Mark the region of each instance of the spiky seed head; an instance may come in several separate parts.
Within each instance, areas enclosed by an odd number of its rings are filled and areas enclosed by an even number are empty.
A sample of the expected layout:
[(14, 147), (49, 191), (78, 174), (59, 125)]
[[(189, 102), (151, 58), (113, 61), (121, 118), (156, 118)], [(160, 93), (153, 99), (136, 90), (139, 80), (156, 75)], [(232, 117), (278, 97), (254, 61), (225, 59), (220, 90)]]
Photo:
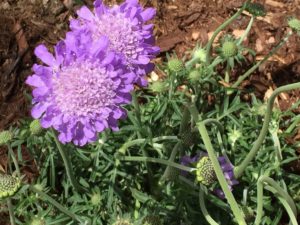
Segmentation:
[(168, 166), (165, 171), (163, 175), (162, 180), (173, 181), (175, 181), (177, 179), (179, 174), (179, 170), (176, 168), (169, 166)]
[(43, 128), (42, 128), (39, 120), (38, 119), (34, 119), (36, 120), (33, 120), (30, 124), (29, 128), (31, 133), (34, 135), (39, 135), (42, 131)]
[(113, 225), (133, 225), (130, 221), (126, 219), (120, 219), (122, 218), (118, 219), (116, 219), (118, 220), (114, 222)]
[(288, 25), (291, 26), (289, 27), (296, 31), (300, 32), (300, 20), (296, 19), (298, 18), (292, 17), (294, 18), (290, 18), (288, 21)]
[(162, 223), (159, 216), (155, 215), (147, 215), (147, 217), (146, 215), (142, 221), (142, 224), (145, 225), (162, 225)]
[(264, 17), (266, 15), (266, 11), (263, 5), (258, 3), (248, 3), (246, 7), (246, 11), (247, 11), (254, 16), (259, 16)]
[(211, 161), (207, 156), (203, 156), (199, 161), (196, 166), (197, 170), (196, 171), (196, 177), (197, 181), (207, 186), (210, 185), (216, 181), (216, 175)]
[(19, 178), (6, 174), (0, 174), (0, 199), (13, 196), (19, 189), (21, 186), (21, 181)]
[(100, 193), (95, 192), (95, 194), (94, 192), (91, 196), (91, 201), (92, 205), (96, 206), (100, 205), (102, 198), (100, 194)]
[(160, 81), (157, 81), (153, 82), (150, 86), (149, 84), (149, 89), (153, 92), (157, 93), (161, 93), (167, 90), (166, 84), (164, 82)]
[(32, 219), (29, 223), (29, 225), (45, 225), (46, 223), (44, 219), (39, 217), (36, 217)]
[(192, 70), (189, 74), (188, 76), (189, 80), (193, 83), (199, 82), (201, 78), (201, 73), (197, 70)]
[(0, 132), (0, 146), (6, 144), (7, 144), (12, 140), (14, 135), (13, 134), (11, 131), (5, 130), (7, 131), (4, 131)]
[(199, 132), (196, 128), (194, 129), (186, 129), (180, 136), (181, 139), (183, 144), (186, 146), (191, 146), (197, 142), (199, 136)]
[(176, 58), (172, 58), (174, 59), (170, 59), (168, 62), (168, 67), (170, 71), (175, 72), (179, 72), (183, 70), (184, 66), (183, 62), (180, 60)]
[(193, 57), (199, 59), (201, 63), (202, 62), (205, 62), (206, 60), (206, 50), (202, 48), (197, 48), (199, 49), (196, 49), (193, 55)]
[(225, 58), (229, 58), (234, 56), (237, 55), (238, 51), (238, 48), (235, 42), (231, 41), (225, 41), (222, 46), (222, 53)]

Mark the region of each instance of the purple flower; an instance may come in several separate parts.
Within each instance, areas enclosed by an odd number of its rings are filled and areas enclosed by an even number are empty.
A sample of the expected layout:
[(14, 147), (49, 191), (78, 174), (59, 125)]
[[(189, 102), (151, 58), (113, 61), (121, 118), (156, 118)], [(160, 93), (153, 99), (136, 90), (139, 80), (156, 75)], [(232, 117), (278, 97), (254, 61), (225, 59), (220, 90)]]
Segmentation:
[(68, 33), (65, 41), (59, 42), (55, 47), (55, 56), (49, 53), (44, 45), (38, 46), (35, 50), (35, 54), (45, 65), (39, 65), (35, 64), (33, 67), (34, 74), (26, 79), (26, 83), (33, 87), (33, 101), (32, 116), (37, 119), (40, 118), (42, 127), (47, 128), (52, 127), (59, 132), (58, 138), (62, 143), (73, 142), (74, 144), (82, 146), (97, 139), (97, 132), (100, 132), (107, 128), (114, 130), (118, 130), (117, 121), (127, 116), (126, 112), (121, 105), (130, 103), (131, 99), (130, 91), (134, 89), (133, 84), (136, 79), (136, 75), (127, 70), (123, 60), (114, 53), (108, 50), (109, 42), (108, 38), (104, 36), (99, 37), (97, 41), (91, 43), (92, 37), (84, 32), (76, 36), (71, 33)]
[[(180, 162), (182, 165), (189, 166), (194, 166), (197, 168), (196, 173), (196, 177), (197, 181), (203, 184), (208, 186), (215, 182), (217, 179), (216, 175), (214, 171), (213, 166), (209, 158), (208, 157), (207, 153), (202, 152), (195, 155), (197, 156), (191, 157), (186, 155), (181, 158)], [(221, 156), (222, 157), (218, 157), (218, 160), (223, 172), (229, 186), (230, 190), (232, 190), (232, 186), (238, 184), (238, 182), (234, 177), (234, 168), (232, 164), (228, 161), (227, 161), (225, 157)], [(222, 190), (220, 189), (215, 189), (214, 192), (217, 195), (221, 198), (224, 199), (224, 194)], [(187, 173), (183, 173), (184, 176), (187, 176)]]
[(145, 74), (153, 70), (155, 66), (149, 61), (152, 59), (159, 53), (159, 48), (154, 45), (154, 38), (152, 32), (153, 28), (153, 24), (146, 24), (146, 22), (152, 19), (155, 15), (156, 11), (152, 8), (143, 9), (137, 0), (126, 0), (122, 5), (116, 5), (111, 8), (106, 7), (101, 0), (96, 0), (94, 4), (95, 8), (93, 13), (87, 7), (83, 6), (77, 13), (79, 18), (71, 20), (70, 26), (72, 31), (77, 34), (84, 32), (89, 32), (92, 36), (93, 41), (98, 41), (100, 37), (104, 35), (107, 36), (110, 42), (109, 49), (124, 57), (126, 65), (133, 72), (138, 75), (135, 82), (144, 87), (147, 83), (146, 79), (144, 78)]

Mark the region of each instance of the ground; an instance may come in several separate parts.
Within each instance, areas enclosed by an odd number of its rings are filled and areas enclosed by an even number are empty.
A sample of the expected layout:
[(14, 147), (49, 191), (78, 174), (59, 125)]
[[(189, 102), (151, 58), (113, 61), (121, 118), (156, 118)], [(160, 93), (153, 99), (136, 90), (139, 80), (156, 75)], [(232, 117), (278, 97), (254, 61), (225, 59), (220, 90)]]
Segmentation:
[[(63, 39), (68, 28), (68, 22), (70, 18), (75, 16), (76, 11), (81, 3), (92, 6), (92, 0), (79, 1), (65, 0), (2, 0), (0, 4), (0, 122), (0, 130), (6, 129), (13, 125), (17, 125), (20, 119), (30, 116), (30, 96), (30, 89), (24, 83), (27, 76), (32, 74), (31, 66), (38, 61), (32, 52), (38, 44), (43, 43), (50, 47), (59, 40)], [(167, 52), (171, 54), (175, 53), (179, 56), (189, 57), (189, 51), (198, 43), (204, 46), (214, 30), (227, 18), (236, 12), (243, 0), (139, 0), (144, 6), (154, 6), (157, 10), (157, 16), (155, 20), (155, 34), (157, 42), (161, 49), (161, 53), (156, 61), (162, 63)], [(288, 42), (269, 60), (264, 64), (245, 82), (240, 86), (247, 88), (251, 87), (260, 98), (266, 97), (267, 90), (273, 90), (278, 86), (300, 80), (300, 36), (293, 35)], [(300, 18), (300, 0), (265, 0), (259, 2), (264, 5), (268, 13), (266, 17), (257, 19), (253, 28), (244, 44), (257, 51), (256, 59), (260, 60), (265, 55), (278, 43), (288, 31), (287, 18), (292, 15)], [(237, 36), (241, 34), (248, 24), (250, 17), (246, 13), (228, 27), (227, 31)], [(300, 98), (300, 90), (279, 96), (279, 103), (280, 107), (283, 111)], [(109, 5), (122, 1), (106, 0)], [(296, 162), (295, 166), (300, 174), (300, 166)], [(231, 79), (236, 79), (238, 72)], [(292, 141), (299, 138), (299, 133)]]

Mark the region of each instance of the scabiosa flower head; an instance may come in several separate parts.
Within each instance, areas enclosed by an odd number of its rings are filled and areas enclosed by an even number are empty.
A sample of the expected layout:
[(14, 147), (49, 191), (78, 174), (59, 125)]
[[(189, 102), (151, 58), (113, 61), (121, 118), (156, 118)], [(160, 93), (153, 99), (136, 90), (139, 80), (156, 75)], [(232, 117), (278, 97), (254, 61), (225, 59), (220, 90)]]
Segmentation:
[(55, 47), (55, 57), (49, 53), (44, 45), (38, 46), (35, 50), (36, 56), (42, 60), (46, 65), (34, 65), (33, 70), (35, 74), (27, 78), (26, 83), (34, 87), (33, 94), (33, 101), (32, 116), (36, 119), (40, 118), (42, 127), (47, 128), (52, 127), (59, 132), (59, 140), (63, 143), (74, 141), (74, 144), (82, 146), (97, 139), (97, 132), (100, 132), (107, 128), (117, 131), (117, 120), (125, 117), (127, 112), (120, 106), (129, 103), (131, 99), (130, 91), (133, 91), (133, 83), (136, 77), (135, 74), (126, 70), (122, 60), (112, 52), (107, 51), (109, 44), (108, 38), (103, 36), (96, 42), (91, 43), (91, 36), (82, 32), (81, 36), (76, 36), (72, 33), (68, 33), (65, 41), (58, 43)]
[[(197, 170), (196, 171), (196, 180), (204, 185), (208, 186), (214, 183), (217, 179), (216, 175), (213, 168), (211, 161), (206, 153), (201, 152), (196, 155), (197, 156), (191, 157), (186, 155), (181, 158), (180, 162), (182, 165), (189, 166), (195, 166)], [(218, 157), (218, 160), (223, 172), (229, 186), (230, 190), (232, 190), (232, 186), (238, 184), (238, 182), (234, 177), (234, 168), (233, 166), (225, 157), (221, 156), (222, 157)], [(225, 196), (222, 190), (220, 189), (214, 189), (214, 193), (223, 199)], [(188, 175), (186, 171), (183, 175)]]
[(122, 5), (116, 5), (111, 8), (106, 7), (102, 1), (103, 0), (96, 0), (94, 4), (95, 8), (93, 13), (88, 8), (84, 6), (77, 13), (79, 18), (71, 20), (70, 26), (73, 32), (80, 33), (84, 30), (91, 33), (93, 41), (98, 41), (101, 36), (106, 35), (110, 41), (109, 49), (123, 56), (126, 62), (126, 66), (139, 75), (135, 81), (140, 85), (144, 86), (148, 83), (144, 77), (145, 74), (153, 70), (154, 66), (150, 61), (152, 59), (158, 54), (159, 48), (153, 45), (154, 43), (154, 38), (152, 34), (153, 24), (146, 24), (146, 22), (152, 19), (155, 15), (156, 11), (152, 8), (148, 8), (144, 10), (138, 2), (138, 0), (126, 0)]

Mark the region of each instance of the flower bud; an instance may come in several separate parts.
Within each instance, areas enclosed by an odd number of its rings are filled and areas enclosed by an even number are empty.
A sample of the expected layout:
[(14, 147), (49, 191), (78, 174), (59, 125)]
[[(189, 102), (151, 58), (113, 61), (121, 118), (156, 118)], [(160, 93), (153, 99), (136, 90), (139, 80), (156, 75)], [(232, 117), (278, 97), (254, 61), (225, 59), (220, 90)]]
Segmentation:
[(222, 53), (225, 58), (229, 58), (235, 56), (238, 52), (238, 48), (236, 44), (234, 43), (236, 42), (230, 41), (225, 41), (222, 46)]
[(192, 83), (194, 83), (199, 82), (199, 81), (201, 78), (201, 73), (197, 70), (193, 70), (189, 73), (188, 78)]
[(197, 178), (196, 176), (197, 181), (207, 186), (210, 185), (216, 181), (216, 175), (211, 161), (207, 156), (203, 156), (199, 161), (196, 166), (197, 170), (196, 171)]
[(184, 66), (183, 62), (181, 60), (174, 58), (175, 59), (170, 59), (167, 65), (168, 65), (169, 70), (173, 72), (179, 72), (183, 70)]
[(36, 120), (33, 120), (30, 124), (29, 128), (31, 133), (34, 135), (39, 135), (42, 131), (43, 128), (42, 128), (39, 120), (38, 119), (34, 119)]
[(143, 225), (162, 225), (162, 223), (159, 216), (155, 215), (149, 215), (145, 216), (142, 222)]
[(0, 199), (13, 196), (19, 189), (21, 186), (21, 181), (19, 178), (11, 176), (12, 175), (4, 174), (0, 174)]
[(254, 16), (259, 16), (263, 17), (267, 14), (266, 13), (265, 9), (263, 5), (258, 3), (248, 3), (245, 10), (247, 11)]
[(94, 193), (91, 195), (91, 202), (93, 206), (97, 206), (101, 204), (102, 197), (101, 197), (100, 193), (96, 193), (98, 192)]
[(120, 218), (116, 220), (113, 224), (114, 225), (133, 225), (128, 219), (124, 219)]
[(7, 130), (8, 131), (4, 131), (0, 132), (0, 146), (6, 144), (7, 144), (12, 140), (14, 135), (13, 134), (12, 132)]
[(36, 217), (32, 219), (29, 223), (29, 225), (45, 225), (46, 223), (44, 219), (39, 217)]
[(160, 81), (156, 81), (152, 83), (149, 87), (150, 90), (155, 93), (161, 93), (167, 90), (166, 84), (164, 82)]
[(202, 62), (205, 62), (206, 60), (206, 50), (202, 48), (198, 48), (198, 50), (197, 48), (193, 54), (193, 57), (199, 59), (201, 63)]
[(300, 20), (297, 20), (299, 19), (292, 17), (294, 18), (290, 18), (288, 21), (288, 25), (291, 26), (289, 27), (296, 31), (300, 32)]

